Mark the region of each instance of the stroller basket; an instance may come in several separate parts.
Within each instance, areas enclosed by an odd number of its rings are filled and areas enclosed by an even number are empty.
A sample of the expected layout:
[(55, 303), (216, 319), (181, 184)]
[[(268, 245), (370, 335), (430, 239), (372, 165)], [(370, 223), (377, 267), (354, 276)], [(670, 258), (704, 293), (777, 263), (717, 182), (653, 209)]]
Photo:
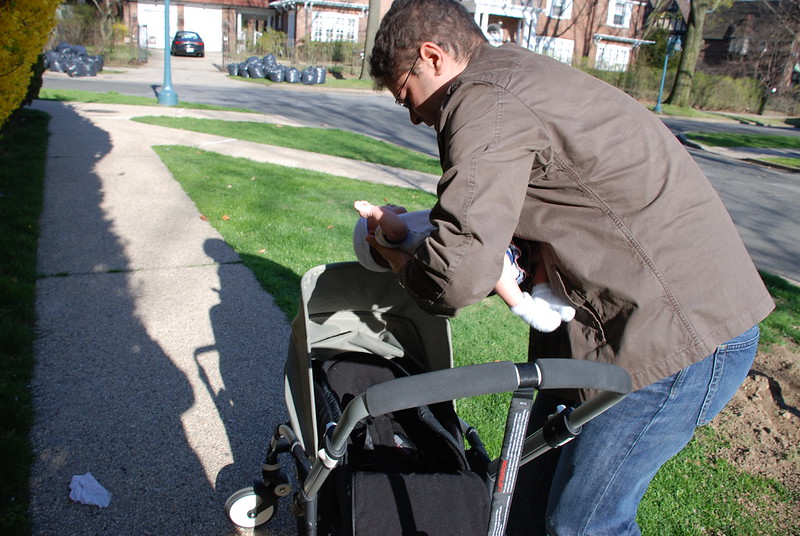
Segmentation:
[[(296, 463), (300, 488), (294, 495), (293, 508), (301, 534), (503, 534), (518, 465), (575, 437), (582, 425), (621, 400), (630, 389), (630, 379), (625, 371), (612, 365), (561, 359), (542, 359), (532, 363), (497, 362), (453, 368), (448, 321), (426, 314), (410, 299), (393, 274), (369, 272), (356, 263), (343, 263), (312, 268), (302, 279), (300, 309), (292, 325), (292, 340), (286, 365), (285, 390), (290, 422), (279, 426), (270, 442), (259, 482), (232, 495), (225, 506), (230, 520), (242, 527), (255, 527), (268, 521), (274, 514), (278, 498), (292, 493), (287, 478), (280, 470), (278, 456), (289, 452)], [(476, 432), (456, 417), (452, 400), (498, 392), (513, 392), (502, 452), (499, 459), (489, 463)], [(561, 389), (582, 388), (600, 390), (600, 394), (572, 411), (571, 407), (550, 419), (542, 430), (524, 438), (533, 395), (536, 389)], [(464, 449), (465, 436), (470, 446)]]

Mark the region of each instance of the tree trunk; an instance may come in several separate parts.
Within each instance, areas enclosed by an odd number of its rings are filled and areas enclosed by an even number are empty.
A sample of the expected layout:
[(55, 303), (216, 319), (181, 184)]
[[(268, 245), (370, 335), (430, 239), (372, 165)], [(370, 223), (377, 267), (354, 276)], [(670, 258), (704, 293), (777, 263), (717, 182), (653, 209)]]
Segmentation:
[(683, 107), (690, 106), (692, 85), (698, 59), (703, 43), (703, 29), (707, 11), (707, 2), (692, 0), (690, 13), (681, 56), (675, 79), (670, 96), (665, 102), (673, 105)]
[(100, 44), (104, 53), (110, 48), (111, 34), (111, 28), (113, 20), (115, 16), (118, 0), (93, 0), (99, 14), (99, 30), (101, 43)]
[(360, 77), (361, 81), (369, 79), (369, 60), (374, 44), (377, 31), (380, 24), (381, 17), (380, 16), (381, 4), (380, 0), (369, 0), (368, 17), (367, 22), (365, 46), (364, 55)]

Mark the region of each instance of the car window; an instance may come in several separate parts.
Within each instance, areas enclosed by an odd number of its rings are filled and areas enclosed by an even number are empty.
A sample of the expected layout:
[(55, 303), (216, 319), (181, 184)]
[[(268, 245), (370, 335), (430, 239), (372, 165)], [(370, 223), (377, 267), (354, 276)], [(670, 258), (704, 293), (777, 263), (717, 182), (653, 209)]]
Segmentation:
[(182, 31), (176, 33), (176, 40), (177, 38), (188, 39), (200, 39), (200, 37), (197, 33), (193, 32)]

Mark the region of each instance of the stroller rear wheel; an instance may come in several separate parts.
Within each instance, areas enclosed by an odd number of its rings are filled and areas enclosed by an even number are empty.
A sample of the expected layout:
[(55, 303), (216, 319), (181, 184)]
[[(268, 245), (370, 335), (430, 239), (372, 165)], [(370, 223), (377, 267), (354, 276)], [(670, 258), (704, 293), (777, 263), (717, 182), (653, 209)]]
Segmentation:
[(225, 505), (226, 513), (231, 522), (240, 527), (247, 528), (254, 528), (266, 523), (274, 516), (276, 503), (275, 498), (260, 496), (252, 485), (241, 489), (230, 496)]

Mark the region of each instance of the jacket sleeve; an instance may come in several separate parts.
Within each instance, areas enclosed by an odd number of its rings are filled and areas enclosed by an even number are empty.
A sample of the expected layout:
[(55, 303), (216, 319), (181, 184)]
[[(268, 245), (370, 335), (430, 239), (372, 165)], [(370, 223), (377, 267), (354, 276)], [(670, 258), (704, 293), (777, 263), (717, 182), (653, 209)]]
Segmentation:
[(438, 186), (438, 199), (430, 218), (437, 228), (418, 250), (401, 275), (405, 287), (422, 308), (434, 314), (452, 316), (460, 309), (486, 297), (496, 284), (502, 269), (502, 257), (515, 231), (531, 178), (543, 172), (549, 151), (546, 133), (534, 113), (506, 90), (488, 83), (467, 83), (455, 89), (444, 105), (437, 128), (439, 134), (441, 157), (444, 172)]

